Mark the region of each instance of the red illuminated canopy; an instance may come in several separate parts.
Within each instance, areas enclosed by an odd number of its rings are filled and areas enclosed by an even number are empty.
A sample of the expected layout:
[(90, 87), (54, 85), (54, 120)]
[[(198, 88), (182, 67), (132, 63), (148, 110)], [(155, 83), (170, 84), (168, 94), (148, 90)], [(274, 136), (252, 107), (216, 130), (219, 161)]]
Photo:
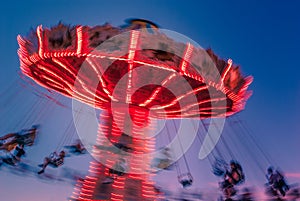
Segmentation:
[(247, 89), (253, 77), (243, 77), (238, 66), (233, 65), (231, 60), (225, 61), (217, 57), (210, 49), (206, 50), (196, 47), (189, 43), (185, 44), (177, 42), (156, 30), (154, 34), (139, 30), (133, 30), (129, 27), (124, 29), (113, 27), (108, 24), (93, 27), (83, 26), (76, 26), (72, 27), (60, 24), (50, 29), (43, 29), (41, 25), (29, 38), (18, 36), (20, 64), (22, 72), (43, 87), (54, 90), (64, 95), (78, 100), (100, 109), (109, 109), (113, 103), (119, 106), (128, 104), (132, 107), (140, 107), (151, 110), (151, 116), (158, 118), (190, 118), (194, 117), (201, 118), (229, 116), (243, 109), (246, 101), (251, 94)]

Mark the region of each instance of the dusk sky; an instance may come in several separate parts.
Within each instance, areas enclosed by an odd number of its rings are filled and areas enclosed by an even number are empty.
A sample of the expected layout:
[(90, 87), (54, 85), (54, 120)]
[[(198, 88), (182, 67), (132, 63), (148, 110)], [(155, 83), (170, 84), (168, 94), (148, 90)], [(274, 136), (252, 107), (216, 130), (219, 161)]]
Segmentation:
[[(37, 144), (29, 149), (25, 160), (34, 161), (35, 165), (41, 162), (43, 158), (60, 145), (65, 128), (72, 121), (71, 108), (63, 108), (55, 103), (50, 105), (47, 114), (31, 109), (38, 98), (33, 91), (20, 85), (18, 49), (17, 34), (25, 36), (39, 25), (46, 27), (54, 26), (60, 21), (67, 24), (74, 25), (79, 24), (93, 26), (107, 22), (115, 26), (124, 25), (124, 20), (130, 18), (141, 18), (150, 20), (158, 24), (162, 28), (177, 32), (195, 41), (204, 48), (212, 48), (217, 55), (225, 59), (231, 58), (233, 62), (241, 66), (242, 73), (246, 76), (252, 75), (254, 80), (250, 87), (253, 93), (244, 110), (227, 121), (224, 130), (224, 138), (232, 145), (230, 150), (238, 156), (245, 156), (245, 171), (256, 171), (248, 174), (249, 181), (246, 185), (261, 188), (266, 181), (256, 162), (250, 156), (255, 154), (265, 170), (269, 164), (262, 155), (267, 154), (273, 163), (286, 173), (288, 181), (292, 183), (300, 183), (300, 161), (299, 157), (300, 149), (300, 120), (300, 67), (299, 63), (300, 43), (300, 15), (299, 11), (300, 3), (296, 1), (240, 1), (236, 0), (222, 1), (193, 1), (189, 0), (181, 1), (164, 0), (142, 1), (119, 1), (115, 0), (105, 1), (69, 1), (65, 0), (45, 1), (29, 1), (12, 1), (2, 2), (0, 9), (1, 34), (0, 41), (0, 95), (0, 120), (1, 124), (0, 135), (31, 127), (30, 121), (25, 120), (40, 113), (41, 132)], [(39, 200), (50, 201), (66, 201), (73, 191), (73, 185), (60, 182), (43, 181), (32, 175), (23, 177), (13, 174), (6, 168), (1, 168), (0, 173), (0, 200), (11, 201), (35, 201)], [(205, 188), (219, 181), (210, 171), (208, 161), (197, 159), (200, 145), (196, 141), (186, 155), (195, 181), (194, 187)], [(248, 149), (243, 147), (248, 138), (241, 136), (241, 131), (234, 124), (232, 119), (244, 122), (256, 141), (262, 149), (263, 154), (255, 147), (250, 154)], [(74, 158), (66, 158), (66, 166), (78, 170), (87, 171), (89, 158), (87, 155)], [(176, 172), (161, 173), (161, 177), (157, 182), (161, 185), (167, 185), (174, 189), (181, 187), (176, 184)], [(173, 178), (174, 184), (170, 185), (164, 179)], [(49, 168), (50, 172), (62, 171)], [(70, 104), (66, 98), (62, 100)], [(86, 163), (79, 163), (82, 159)], [(236, 128), (236, 132), (231, 131)]]

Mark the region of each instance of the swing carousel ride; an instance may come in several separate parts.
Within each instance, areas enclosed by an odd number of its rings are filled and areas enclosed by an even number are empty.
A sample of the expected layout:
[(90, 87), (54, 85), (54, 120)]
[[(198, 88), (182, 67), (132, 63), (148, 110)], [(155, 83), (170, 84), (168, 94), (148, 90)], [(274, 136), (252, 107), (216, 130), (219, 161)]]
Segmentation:
[[(27, 37), (18, 36), (20, 65), (22, 73), (33, 80), (39, 85), (51, 91), (55, 91), (65, 96), (90, 106), (101, 111), (96, 144), (93, 146), (92, 153), (94, 160), (90, 162), (89, 173), (84, 179), (77, 181), (71, 200), (155, 200), (162, 196), (155, 187), (152, 178), (155, 174), (151, 169), (150, 165), (155, 151), (155, 139), (153, 135), (155, 128), (155, 119), (198, 119), (225, 118), (235, 114), (244, 109), (245, 103), (252, 93), (247, 90), (253, 78), (242, 76), (239, 66), (233, 64), (231, 60), (225, 61), (221, 59), (210, 49), (205, 50), (190, 43), (179, 42), (168, 36), (152, 22), (145, 20), (131, 20), (129, 25), (125, 27), (114, 27), (109, 24), (100, 25), (92, 27), (79, 25), (75, 26), (69, 26), (60, 23), (50, 29), (40, 26)], [(116, 171), (122, 172), (122, 176), (115, 177), (108, 185), (102, 181)], [(121, 159), (127, 161), (127, 168), (116, 168), (115, 164)]]

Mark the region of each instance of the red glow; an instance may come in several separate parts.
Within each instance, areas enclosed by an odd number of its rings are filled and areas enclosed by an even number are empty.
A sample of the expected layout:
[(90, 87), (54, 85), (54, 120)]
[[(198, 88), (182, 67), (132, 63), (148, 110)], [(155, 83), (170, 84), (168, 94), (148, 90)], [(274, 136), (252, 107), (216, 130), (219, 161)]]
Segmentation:
[[(231, 71), (232, 60), (228, 60), (226, 68), (220, 70), (221, 77), (217, 80), (208, 80), (194, 70), (194, 66), (190, 61), (193, 53), (197, 52), (197, 48), (187, 43), (181, 59), (176, 63), (168, 62), (158, 59), (139, 57), (144, 51), (140, 49), (145, 41), (141, 41), (140, 30), (131, 30), (129, 36), (128, 50), (125, 50), (126, 55), (117, 55), (110, 51), (107, 52), (89, 47), (90, 33), (91, 27), (77, 26), (71, 47), (58, 49), (49, 48), (49, 34), (51, 30), (43, 30), (42, 26), (38, 26), (36, 32), (38, 46), (36, 50), (32, 50), (32, 42), (18, 36), (19, 49), (18, 53), (20, 60), (22, 72), (43, 87), (57, 91), (68, 97), (76, 99), (93, 107), (104, 110), (100, 115), (101, 122), (98, 133), (96, 145), (111, 146), (104, 143), (118, 143), (125, 126), (125, 116), (129, 112), (133, 122), (130, 128), (126, 128), (133, 137), (132, 144), (135, 154), (128, 159), (129, 172), (135, 172), (135, 174), (129, 173), (114, 180), (109, 193), (111, 200), (120, 201), (129, 196), (125, 189), (129, 186), (132, 180), (141, 182), (136, 187), (138, 196), (142, 196), (144, 200), (153, 200), (160, 196), (154, 191), (152, 179), (153, 173), (144, 173), (152, 157), (143, 157), (139, 154), (150, 153), (155, 150), (155, 141), (151, 138), (147, 139), (147, 132), (151, 131), (149, 126), (150, 118), (200, 118), (229, 116), (243, 109), (251, 93), (246, 90), (252, 81), (251, 77), (243, 78), (242, 86), (237, 90), (233, 90), (224, 84), (225, 79)], [(109, 168), (113, 167), (118, 157), (117, 154), (105, 152), (94, 147), (92, 153), (95, 158), (102, 159), (101, 163), (92, 161), (89, 168), (89, 175), (83, 181), (79, 181), (74, 189), (73, 198), (81, 200), (93, 200), (100, 185), (102, 177), (109, 174)], [(143, 79), (150, 81), (159, 81), (160, 86), (145, 86), (141, 90), (133, 91), (136, 85), (143, 83)], [(126, 76), (126, 81), (118, 93), (113, 93), (122, 76)], [(143, 76), (132, 72), (140, 66), (147, 66), (149, 70), (145, 70)], [(178, 85), (179, 78), (185, 79), (190, 86), (190, 90)], [(111, 109), (112, 102), (118, 104), (118, 109), (112, 118)], [(93, 80), (89, 76), (94, 76), (99, 83), (95, 90), (91, 85)], [(170, 86), (177, 89), (176, 96), (167, 90)], [(107, 69), (103, 68), (107, 59), (112, 61)], [(86, 61), (85, 68), (81, 74), (81, 64)], [(188, 101), (192, 96), (196, 97), (194, 102)], [(108, 158), (103, 158), (103, 154), (110, 154)], [(151, 113), (148, 112), (151, 107)], [(154, 43), (157, 41), (149, 41)]]
[(37, 31), (36, 32), (38, 37), (38, 41), (39, 47), (38, 53), (40, 56), (41, 58), (44, 52), (44, 50), (43, 45), (44, 45), (42, 37), (43, 30), (42, 29), (42, 25), (41, 25), (37, 27)]
[(78, 26), (76, 29), (77, 41), (77, 52), (76, 50), (77, 55), (80, 55), (82, 51), (82, 41), (83, 43), (82, 36), (82, 26)]
[(221, 76), (221, 85), (223, 85), (224, 80), (232, 65), (233, 61), (230, 59), (228, 59), (226, 68), (225, 69), (222, 75)]
[(126, 103), (131, 104), (131, 97), (132, 91), (131, 93), (132, 83), (132, 75), (133, 65), (135, 54), (136, 49), (137, 49), (140, 32), (138, 31), (132, 30), (130, 36), (130, 43), (128, 57), (128, 73), (127, 90)]
[(181, 62), (180, 67), (181, 72), (186, 72), (186, 69), (189, 63), (192, 53), (193, 50), (193, 46), (189, 43), (187, 43), (185, 51)]

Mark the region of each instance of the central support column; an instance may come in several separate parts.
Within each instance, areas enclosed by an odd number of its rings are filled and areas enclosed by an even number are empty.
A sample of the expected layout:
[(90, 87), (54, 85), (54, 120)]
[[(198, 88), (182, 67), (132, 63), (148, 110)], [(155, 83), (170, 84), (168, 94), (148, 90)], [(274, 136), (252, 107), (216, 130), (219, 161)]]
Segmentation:
[[(92, 154), (95, 160), (90, 162), (89, 175), (83, 180), (77, 182), (72, 198), (74, 200), (108, 200), (119, 201), (123, 200), (128, 201), (135, 200), (152, 201), (158, 199), (158, 194), (155, 190), (154, 183), (151, 179), (153, 175), (150, 170), (150, 165), (155, 147), (155, 139), (150, 135), (154, 130), (150, 121), (148, 110), (138, 107), (123, 108), (121, 106), (112, 113), (110, 110), (102, 111), (100, 115), (100, 122), (97, 139)], [(102, 183), (110, 174), (110, 169), (116, 169), (116, 164), (121, 160), (125, 160), (127, 167), (123, 175), (113, 179), (112, 183), (106, 184)], [(125, 151), (118, 146), (119, 143), (129, 149)]]

